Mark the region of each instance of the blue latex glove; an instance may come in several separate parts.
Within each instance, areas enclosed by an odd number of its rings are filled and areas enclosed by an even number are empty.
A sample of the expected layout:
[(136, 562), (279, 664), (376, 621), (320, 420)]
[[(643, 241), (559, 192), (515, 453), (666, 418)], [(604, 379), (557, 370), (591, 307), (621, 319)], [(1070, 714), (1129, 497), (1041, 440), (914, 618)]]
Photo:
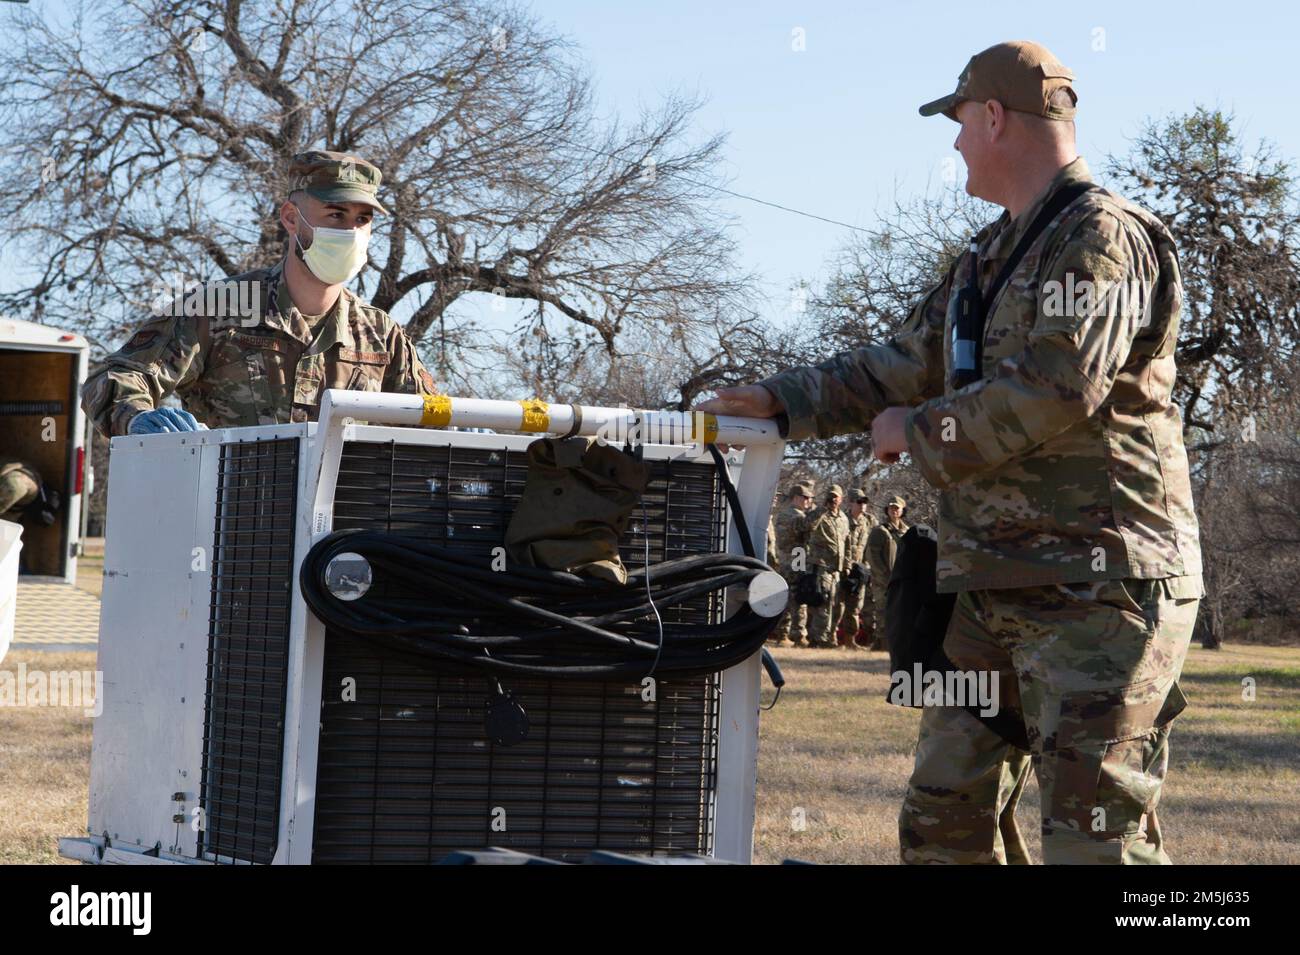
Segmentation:
[(140, 413), (131, 419), (128, 429), (129, 434), (144, 434), (206, 430), (206, 426), (202, 425), (187, 411), (171, 408), (163, 408)]

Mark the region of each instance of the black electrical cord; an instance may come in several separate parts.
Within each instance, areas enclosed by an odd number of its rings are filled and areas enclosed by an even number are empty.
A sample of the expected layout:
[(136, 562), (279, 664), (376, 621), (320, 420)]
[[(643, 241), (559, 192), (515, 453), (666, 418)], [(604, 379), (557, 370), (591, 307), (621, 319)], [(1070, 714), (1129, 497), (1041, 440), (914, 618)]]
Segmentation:
[[(332, 532), (312, 547), (301, 565), (299, 581), (306, 602), (327, 627), (424, 659), (468, 666), (495, 676), (588, 679), (640, 678), (653, 673), (687, 675), (719, 671), (744, 661), (760, 649), (780, 618), (759, 616), (747, 604), (725, 621), (714, 623), (676, 623), (663, 619), (664, 611), (714, 591), (746, 584), (771, 567), (753, 556), (752, 541), (720, 453), (710, 445), (746, 555), (722, 553), (683, 557), (629, 571), (624, 586), (564, 572), (524, 566), (493, 571), (490, 558), (474, 558), (420, 539), (366, 530)], [(368, 560), (376, 579), (402, 584), (419, 598), (366, 595), (352, 602), (339, 599), (328, 591), (324, 573), (333, 557), (353, 552)]]

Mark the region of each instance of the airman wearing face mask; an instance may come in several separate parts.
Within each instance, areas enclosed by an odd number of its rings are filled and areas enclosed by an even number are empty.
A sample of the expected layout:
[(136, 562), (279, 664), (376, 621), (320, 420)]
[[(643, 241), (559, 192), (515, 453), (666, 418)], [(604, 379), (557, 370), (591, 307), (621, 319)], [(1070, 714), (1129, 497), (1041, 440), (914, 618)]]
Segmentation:
[[(433, 395), (437, 389), (411, 341), (392, 319), (345, 287), (365, 268), (375, 215), (387, 212), (376, 196), (383, 177), (375, 166), (358, 156), (317, 150), (295, 156), (289, 167), (286, 193), (278, 218), (287, 236), (286, 255), (273, 266), (201, 285), (178, 275), (153, 304), (154, 317), (141, 324), (127, 342), (93, 371), (82, 390), (83, 408), (97, 427), (107, 435), (271, 424), (315, 420), (323, 390), (329, 388)], [(158, 407), (162, 399), (175, 392), (185, 410)]]

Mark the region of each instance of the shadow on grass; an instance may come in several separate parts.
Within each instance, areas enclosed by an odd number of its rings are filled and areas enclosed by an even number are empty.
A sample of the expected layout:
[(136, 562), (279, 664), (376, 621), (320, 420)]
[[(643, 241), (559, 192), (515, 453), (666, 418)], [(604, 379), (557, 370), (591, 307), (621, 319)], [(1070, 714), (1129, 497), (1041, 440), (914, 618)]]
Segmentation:
[(1212, 672), (1189, 671), (1185, 669), (1180, 681), (1186, 686), (1225, 687), (1230, 686), (1239, 687), (1242, 680), (1248, 677), (1254, 679), (1257, 691), (1267, 689), (1290, 690), (1300, 690), (1300, 668), (1243, 667), (1238, 665), (1229, 668)]
[(1185, 727), (1181, 733), (1179, 722), (1175, 722), (1170, 738), (1171, 758), (1182, 764), (1193, 760), (1209, 770), (1236, 771), (1274, 767), (1289, 770), (1294, 768), (1300, 760), (1300, 746), (1294, 733), (1262, 733), (1223, 732), (1211, 730), (1202, 725)]

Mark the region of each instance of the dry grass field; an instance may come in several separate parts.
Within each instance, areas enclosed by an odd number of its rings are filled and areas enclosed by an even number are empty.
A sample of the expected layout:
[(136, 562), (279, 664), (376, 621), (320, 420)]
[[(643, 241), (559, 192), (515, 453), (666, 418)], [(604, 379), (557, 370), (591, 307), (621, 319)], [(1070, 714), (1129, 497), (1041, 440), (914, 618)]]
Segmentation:
[[(885, 705), (886, 669), (882, 654), (786, 649), (777, 652), (788, 682), (779, 704), (762, 719), (755, 861), (768, 864), (790, 858), (829, 863), (893, 864), (896, 860), (895, 818), (909, 770), (918, 712)], [(1173, 732), (1172, 765), (1160, 816), (1175, 863), (1300, 863), (1300, 648), (1238, 646), (1214, 654), (1194, 648), (1186, 666), (1184, 685), (1192, 704)], [(81, 833), (86, 821), (91, 722), (78, 710), (59, 708), (0, 709), (0, 863), (57, 863), (57, 837)], [(93, 669), (95, 654), (12, 651), (2, 668)], [(1032, 782), (1021, 805), (1023, 831), (1037, 851), (1037, 788)], [(1247, 675), (1257, 680), (1257, 700), (1241, 701), (1241, 679)], [(807, 822), (801, 832), (791, 823), (797, 808)]]
[[(89, 765), (92, 721), (79, 709), (59, 707), (0, 707), (0, 864), (58, 862), (57, 837), (84, 834), (87, 819)], [(94, 670), (95, 651), (57, 652), (11, 649), (0, 669), (16, 671), (22, 662), (29, 670), (64, 671)]]
[[(794, 649), (776, 650), (788, 684), (776, 708), (763, 716), (760, 746), (755, 862), (771, 863), (790, 858), (829, 863), (896, 863), (897, 857), (896, 817), (911, 766), (919, 712), (886, 705), (887, 665), (884, 654)], [(1171, 767), (1159, 813), (1168, 851), (1174, 863), (1294, 864), (1300, 861), (1300, 648), (1236, 645), (1215, 653), (1192, 648), (1181, 681), (1190, 703), (1171, 736)], [(1019, 806), (1020, 827), (1038, 860), (1038, 789), (1032, 779)], [(1256, 682), (1256, 701), (1243, 702), (1241, 680), (1250, 675)], [(803, 818), (802, 832), (792, 822)]]

